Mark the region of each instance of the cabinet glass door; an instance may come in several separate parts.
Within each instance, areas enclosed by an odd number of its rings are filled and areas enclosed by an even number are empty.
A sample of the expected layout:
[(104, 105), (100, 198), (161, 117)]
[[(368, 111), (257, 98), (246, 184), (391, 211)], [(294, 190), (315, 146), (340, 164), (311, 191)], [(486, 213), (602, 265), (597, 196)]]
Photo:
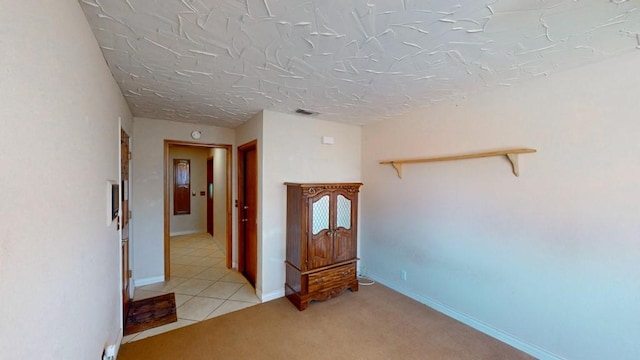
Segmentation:
[(330, 214), (329, 205), (329, 196), (325, 195), (313, 203), (312, 216), (312, 230), (313, 234), (317, 234), (324, 230), (329, 230), (329, 212)]
[(337, 215), (336, 228), (342, 227), (346, 229), (351, 229), (351, 200), (347, 198), (341, 194), (338, 194), (337, 199), (337, 210), (336, 208)]
[(356, 249), (355, 245), (356, 241), (354, 237), (355, 232), (352, 229), (352, 218), (353, 214), (352, 209), (352, 199), (340, 193), (338, 193), (336, 197), (336, 218), (335, 229), (333, 235), (333, 243), (334, 261), (337, 262), (350, 260), (356, 257)]
[(332, 264), (332, 244), (330, 226), (331, 222), (330, 220), (331, 216), (330, 195), (326, 194), (311, 200), (310, 213), (310, 225), (311, 234), (309, 234), (309, 241), (307, 245), (308, 255), (308, 269), (312, 269)]

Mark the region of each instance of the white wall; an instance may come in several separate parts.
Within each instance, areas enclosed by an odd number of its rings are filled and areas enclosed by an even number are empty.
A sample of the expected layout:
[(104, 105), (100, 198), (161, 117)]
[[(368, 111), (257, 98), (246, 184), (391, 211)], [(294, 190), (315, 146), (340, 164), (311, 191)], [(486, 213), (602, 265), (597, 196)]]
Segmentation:
[(135, 240), (133, 246), (134, 262), (133, 275), (137, 284), (161, 281), (164, 277), (164, 230), (163, 226), (164, 216), (164, 171), (163, 166), (164, 140), (193, 141), (189, 135), (195, 129), (202, 130), (202, 136), (198, 142), (216, 144), (234, 144), (234, 130), (220, 127), (199, 125), (136, 117), (133, 122), (135, 137), (132, 148), (133, 154), (132, 166), (133, 180), (133, 203), (135, 227), (133, 233)]
[[(259, 214), (260, 224), (259, 252), (261, 256), (258, 291), (263, 300), (284, 296), (285, 268), (286, 204), (286, 189), (283, 182), (349, 182), (360, 181), (361, 141), (361, 127), (319, 120), (315, 118), (303, 117), (263, 110), (263, 139), (261, 156), (261, 192), (259, 200), (262, 210)], [(321, 136), (334, 136), (335, 145), (321, 145)]]
[(107, 224), (107, 180), (118, 180), (119, 117), (123, 117), (123, 123), (130, 122), (131, 114), (107, 67), (78, 2), (74, 1), (15, 1), (0, 4), (0, 123), (2, 131), (0, 146), (2, 174), (0, 178), (0, 213), (2, 217), (0, 224), (0, 350), (3, 359), (99, 359), (106, 344), (116, 341), (121, 325), (120, 266), (120, 244), (115, 224)]
[(225, 149), (217, 148), (213, 150), (214, 188), (214, 236), (221, 248), (226, 250), (227, 238), (227, 150)]
[[(170, 236), (189, 234), (203, 233), (207, 232), (207, 220), (206, 195), (201, 197), (201, 190), (206, 192), (207, 168), (207, 158), (209, 153), (209, 149), (180, 146), (172, 146), (169, 153), (170, 159), (170, 165), (173, 170), (173, 159), (186, 159), (190, 160), (190, 189), (191, 193), (190, 202), (190, 213), (186, 214), (174, 215), (173, 197), (174, 181), (173, 175), (170, 179)], [(195, 196), (192, 195), (195, 191)]]
[[(640, 87), (640, 54), (636, 51), (622, 57), (517, 86), (495, 90), (414, 113), (403, 118), (363, 127), (362, 264), (370, 276), (543, 358), (590, 359), (640, 359), (640, 306), (640, 241), (640, 160), (640, 131), (638, 91)], [(512, 147), (535, 147), (539, 153), (520, 156), (520, 178), (514, 177), (505, 158), (490, 158), (441, 163), (405, 165), (402, 181), (389, 165), (378, 165), (379, 160), (444, 155)], [(401, 270), (407, 271), (407, 281), (401, 281)]]

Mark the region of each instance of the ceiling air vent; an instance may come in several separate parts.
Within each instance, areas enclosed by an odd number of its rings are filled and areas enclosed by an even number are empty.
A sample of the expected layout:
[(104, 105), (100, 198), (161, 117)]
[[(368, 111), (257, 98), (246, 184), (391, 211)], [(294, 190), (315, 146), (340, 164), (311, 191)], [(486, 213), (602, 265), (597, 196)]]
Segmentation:
[(298, 114), (309, 116), (314, 116), (319, 114), (320, 113), (316, 112), (298, 108), (295, 112)]

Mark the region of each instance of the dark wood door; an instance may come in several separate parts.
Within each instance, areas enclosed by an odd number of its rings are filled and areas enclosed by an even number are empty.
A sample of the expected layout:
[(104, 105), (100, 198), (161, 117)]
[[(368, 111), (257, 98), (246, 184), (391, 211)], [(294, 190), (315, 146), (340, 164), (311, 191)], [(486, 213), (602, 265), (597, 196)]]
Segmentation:
[(122, 281), (123, 320), (123, 324), (126, 319), (131, 299), (129, 295), (130, 278), (129, 259), (129, 201), (128, 197), (129, 175), (129, 158), (130, 154), (129, 147), (129, 137), (125, 131), (121, 130), (121, 176), (122, 183), (120, 188), (121, 190), (120, 223), (122, 229), (121, 233)]
[(214, 212), (213, 181), (214, 177), (213, 170), (213, 158), (209, 158), (207, 161), (207, 216), (207, 231), (212, 237), (214, 234)]
[(191, 190), (190, 185), (190, 159), (173, 159), (174, 171), (174, 215), (189, 214), (191, 213), (190, 208)]
[(257, 211), (258, 207), (257, 190), (258, 167), (257, 156), (257, 143), (254, 141), (238, 148), (239, 174), (239, 269), (254, 287), (257, 279), (258, 234), (257, 233)]

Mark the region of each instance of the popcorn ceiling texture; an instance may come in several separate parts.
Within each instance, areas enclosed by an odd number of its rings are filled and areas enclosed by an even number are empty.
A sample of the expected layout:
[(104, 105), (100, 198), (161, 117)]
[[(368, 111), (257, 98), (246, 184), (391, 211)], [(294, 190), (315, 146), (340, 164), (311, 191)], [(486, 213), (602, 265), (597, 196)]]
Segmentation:
[(79, 0), (112, 72), (135, 116), (231, 127), (237, 126), (262, 109), (287, 112), (300, 108), (319, 112), (322, 119), (359, 124), (391, 118), (415, 109), (496, 86), (510, 86), (518, 82), (596, 61), (640, 48), (640, 20), (639, 1), (612, 0), (608, 1), (561, 0), (489, 1), (470, 0), (461, 2), (396, 0), (373, 1), (327, 0), (306, 1), (296, 0)]

